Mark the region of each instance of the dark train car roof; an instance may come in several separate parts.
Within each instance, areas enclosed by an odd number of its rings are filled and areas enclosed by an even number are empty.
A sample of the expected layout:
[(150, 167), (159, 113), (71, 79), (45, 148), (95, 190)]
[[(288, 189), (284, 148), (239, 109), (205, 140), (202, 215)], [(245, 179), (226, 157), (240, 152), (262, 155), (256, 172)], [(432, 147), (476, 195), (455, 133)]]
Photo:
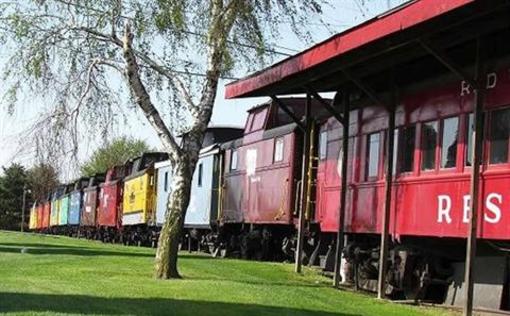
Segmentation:
[(132, 163), (131, 173), (124, 178), (126, 180), (134, 178), (144, 173), (146, 169), (147, 169), (154, 165), (155, 163), (166, 160), (169, 158), (167, 153), (163, 152), (147, 152), (138, 157), (131, 159)]
[(204, 136), (204, 139), (202, 144), (202, 148), (208, 147), (214, 144), (219, 143), (223, 143), (243, 136), (244, 128), (239, 127), (221, 126), (213, 126), (208, 128)]
[(237, 148), (242, 146), (243, 142), (243, 138), (239, 138), (239, 139), (232, 140), (221, 144), (221, 149), (225, 150), (228, 149), (232, 149)]
[(97, 173), (90, 177), (89, 177), (87, 186), (83, 189), (85, 190), (92, 189), (96, 188), (99, 184), (105, 181), (105, 173)]

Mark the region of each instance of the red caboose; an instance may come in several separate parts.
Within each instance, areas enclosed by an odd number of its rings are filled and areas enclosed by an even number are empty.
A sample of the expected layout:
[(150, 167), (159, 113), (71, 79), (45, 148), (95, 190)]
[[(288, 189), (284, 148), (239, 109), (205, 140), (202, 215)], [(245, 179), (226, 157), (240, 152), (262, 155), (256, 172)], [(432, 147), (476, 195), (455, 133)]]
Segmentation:
[(80, 234), (84, 234), (86, 238), (95, 238), (97, 231), (96, 227), (97, 223), (97, 211), (99, 203), (99, 186), (104, 180), (104, 174), (97, 174), (89, 178), (89, 183), (87, 187), (83, 189), (83, 209), (80, 215)]
[[(243, 257), (266, 258), (271, 255), (281, 257), (282, 243), (290, 256), (295, 230), (295, 223), (299, 202), (297, 193), (301, 184), (301, 163), (303, 148), (303, 134), (296, 123), (275, 102), (271, 101), (249, 109), (243, 138), (226, 143), (222, 147), (225, 151), (223, 184), (222, 182), (223, 198), (220, 219), (223, 225), (224, 234), (223, 238), (229, 245), (228, 250), (240, 249)], [(289, 98), (280, 100), (295, 116), (301, 118), (304, 114), (304, 98)], [(319, 116), (319, 106), (315, 106), (314, 115)]]
[(43, 201), (42, 206), (42, 214), (40, 218), (40, 229), (44, 231), (46, 231), (49, 227), (50, 222), (51, 204), (51, 200), (50, 195), (47, 200)]
[(97, 216), (97, 224), (99, 228), (100, 239), (104, 241), (111, 241), (118, 240), (119, 236), (119, 229), (121, 228), (122, 210), (123, 178), (131, 173), (131, 162), (126, 162), (126, 164), (113, 167), (108, 170), (106, 174), (105, 182), (100, 184), (99, 199), (99, 204)]
[(35, 229), (39, 231), (40, 230), (42, 229), (42, 225), (44, 213), (43, 215), (44, 206), (43, 203), (37, 203), (36, 210), (37, 216), (37, 220), (35, 224)]

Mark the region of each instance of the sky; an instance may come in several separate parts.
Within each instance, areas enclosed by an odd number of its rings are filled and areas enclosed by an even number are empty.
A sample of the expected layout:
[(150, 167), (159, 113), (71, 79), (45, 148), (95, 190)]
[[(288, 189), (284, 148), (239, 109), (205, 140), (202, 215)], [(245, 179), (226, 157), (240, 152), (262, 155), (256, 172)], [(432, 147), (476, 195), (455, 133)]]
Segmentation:
[[(331, 6), (324, 7), (322, 19), (327, 23), (326, 27), (317, 22), (309, 25), (313, 38), (313, 44), (305, 43), (291, 34), (290, 30), (281, 29), (282, 39), (277, 49), (283, 52), (292, 54), (324, 40), (337, 33), (341, 32), (404, 2), (403, 0), (330, 0)], [(30, 96), (25, 96), (25, 102), (15, 109), (13, 115), (8, 115), (6, 107), (0, 108), (0, 165), (5, 167), (15, 162), (30, 167), (34, 162), (35, 152), (25, 152), (19, 155), (19, 145), (24, 143), (21, 137), (22, 133), (37, 117), (40, 109), (45, 106), (43, 99), (35, 99)], [(267, 100), (267, 98), (255, 98), (224, 100), (224, 85), (231, 80), (220, 80), (215, 106), (211, 120), (211, 125), (227, 125), (243, 127), (247, 115), (246, 110)], [(128, 122), (120, 127), (117, 132), (118, 136), (126, 135), (145, 140), (151, 146), (157, 148), (161, 147), (159, 140), (151, 127), (147, 124), (143, 115), (138, 109), (128, 112)], [(82, 161), (89, 157), (101, 142), (83, 142), (79, 148), (79, 159)], [(0, 51), (0, 63), (7, 53)], [(250, 73), (237, 73), (236, 77), (244, 77)], [(74, 176), (72, 172), (68, 172), (68, 177)]]

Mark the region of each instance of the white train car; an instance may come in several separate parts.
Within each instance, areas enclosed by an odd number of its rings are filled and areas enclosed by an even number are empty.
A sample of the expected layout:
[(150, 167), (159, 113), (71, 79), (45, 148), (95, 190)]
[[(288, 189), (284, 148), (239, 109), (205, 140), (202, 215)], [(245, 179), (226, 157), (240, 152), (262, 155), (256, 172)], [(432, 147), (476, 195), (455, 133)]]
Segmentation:
[[(220, 144), (227, 141), (241, 137), (243, 133), (243, 129), (230, 127), (212, 127), (207, 130), (193, 177), (190, 201), (185, 219), (184, 227), (187, 231), (187, 236), (196, 239), (200, 239), (210, 231), (215, 229), (217, 222), (221, 195), (220, 184), (220, 178), (223, 156), (220, 148)], [(155, 164), (157, 178), (156, 219), (156, 224), (160, 226), (164, 223), (167, 206), (168, 197), (172, 189), (172, 171), (169, 161), (163, 161)]]

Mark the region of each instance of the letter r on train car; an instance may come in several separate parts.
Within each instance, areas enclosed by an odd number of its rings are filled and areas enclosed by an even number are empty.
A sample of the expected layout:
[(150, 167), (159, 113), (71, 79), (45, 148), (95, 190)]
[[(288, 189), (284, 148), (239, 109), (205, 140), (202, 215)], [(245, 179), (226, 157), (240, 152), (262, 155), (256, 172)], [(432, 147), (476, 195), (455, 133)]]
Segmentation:
[(448, 224), (452, 222), (451, 215), (450, 216), (451, 207), (452, 201), (451, 203), (451, 198), (447, 195), (438, 195), (438, 212), (437, 219), (438, 223), (442, 223), (445, 220)]

